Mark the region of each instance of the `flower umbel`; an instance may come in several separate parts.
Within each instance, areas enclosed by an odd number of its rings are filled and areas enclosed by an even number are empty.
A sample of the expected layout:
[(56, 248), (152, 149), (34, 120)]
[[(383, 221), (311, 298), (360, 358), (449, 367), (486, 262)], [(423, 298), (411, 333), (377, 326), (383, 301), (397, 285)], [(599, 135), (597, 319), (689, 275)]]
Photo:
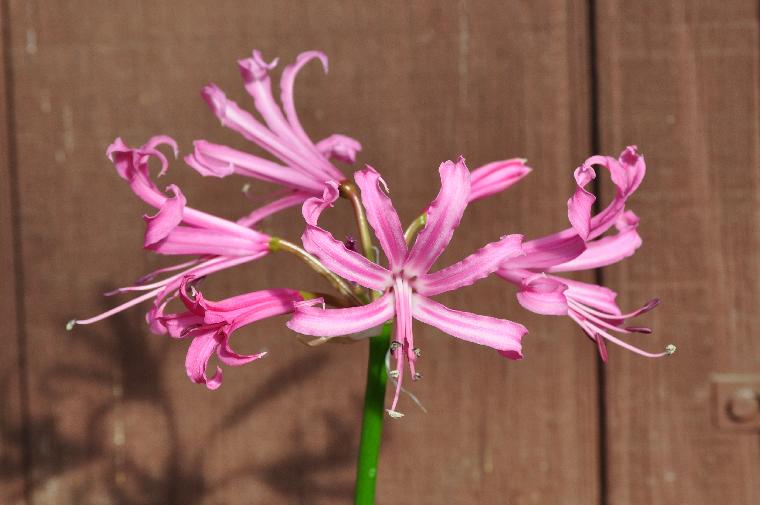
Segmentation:
[(414, 342), (412, 320), (417, 319), (458, 338), (494, 348), (505, 357), (518, 360), (522, 357), (521, 339), (528, 332), (525, 327), (515, 322), (450, 309), (434, 301), (430, 297), (471, 284), (495, 271), (504, 259), (522, 256), (522, 235), (508, 235), (496, 242), (487, 245), (458, 263), (429, 274), (430, 268), (449, 243), (470, 198), (470, 174), (461, 157), (456, 163), (448, 161), (440, 165), (441, 191), (428, 208), (426, 224), (409, 250), (406, 245), (399, 217), (390, 200), (380, 187), (387, 188), (379, 173), (370, 167), (356, 173), (355, 180), (361, 191), (361, 198), (370, 224), (388, 261), (387, 269), (350, 250), (317, 224), (321, 212), (338, 198), (338, 187), (333, 184), (329, 185), (322, 198), (313, 198), (304, 203), (303, 213), (307, 226), (302, 238), (305, 248), (332, 270), (347, 279), (379, 293), (379, 298), (365, 306), (339, 309), (298, 306), (288, 326), (299, 333), (327, 337), (357, 333), (379, 325), (395, 316), (395, 338), (390, 350), (396, 361), (396, 367), (392, 374), (397, 379), (396, 392), (388, 414), (397, 417), (401, 415), (396, 410), (406, 363), (413, 380), (421, 377), (415, 365), (420, 353)]
[[(173, 139), (165, 136), (152, 137), (145, 145), (138, 148), (130, 148), (119, 138), (108, 148), (107, 154), (121, 177), (127, 181), (134, 193), (146, 203), (158, 209), (156, 215), (144, 216), (146, 227), (144, 248), (165, 255), (191, 255), (196, 257), (175, 266), (161, 269), (139, 279), (135, 285), (118, 289), (108, 294), (131, 292), (144, 292), (142, 295), (92, 318), (70, 321), (69, 328), (76, 324), (91, 324), (149, 299), (154, 299), (154, 305), (146, 316), (152, 331), (158, 334), (167, 333), (161, 319), (165, 306), (177, 296), (177, 291), (186, 276), (201, 277), (260, 258), (268, 253), (270, 236), (236, 223), (186, 206), (186, 198), (176, 185), (168, 185), (167, 190), (171, 195), (163, 193), (151, 179), (148, 165), (151, 157), (158, 159), (162, 165), (158, 176), (164, 175), (168, 169), (168, 159), (156, 148), (163, 144), (170, 146), (176, 155), (177, 147)], [(158, 281), (152, 281), (156, 276), (173, 271), (180, 271)]]
[[(676, 347), (669, 344), (664, 352), (656, 353), (647, 352), (617, 338), (610, 332), (625, 333), (651, 333), (650, 328), (625, 326), (625, 321), (655, 308), (659, 303), (658, 299), (651, 300), (635, 311), (624, 314), (617, 305), (615, 292), (603, 286), (563, 278), (552, 274), (558, 272), (568, 272), (595, 269), (616, 263), (632, 255), (642, 242), (637, 230), (639, 219), (633, 212), (625, 210), (626, 199), (636, 190), (643, 179), (646, 169), (644, 158), (636, 152), (636, 146), (630, 146), (623, 151), (618, 159), (602, 156), (588, 158), (574, 173), (578, 187), (568, 202), (568, 216), (572, 227), (549, 236), (526, 242), (524, 246), (526, 256), (504, 260), (496, 274), (519, 287), (517, 299), (524, 308), (536, 313), (547, 315), (568, 315), (596, 343), (602, 360), (607, 361), (608, 355), (605, 340), (647, 357), (659, 357), (672, 354)], [(593, 165), (601, 165), (609, 171), (616, 188), (615, 199), (604, 209), (592, 217), (592, 208), (595, 197), (584, 188), (597, 176)], [(601, 237), (614, 226), (616, 234)]]

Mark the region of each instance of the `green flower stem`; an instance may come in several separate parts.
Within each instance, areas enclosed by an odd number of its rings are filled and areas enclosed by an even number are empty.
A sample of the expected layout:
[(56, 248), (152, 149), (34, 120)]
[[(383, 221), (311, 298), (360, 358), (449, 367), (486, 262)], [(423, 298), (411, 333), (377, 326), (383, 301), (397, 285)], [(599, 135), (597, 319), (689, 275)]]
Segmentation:
[(350, 300), (353, 305), (361, 305), (365, 302), (356, 295), (350, 285), (344, 280), (329, 270), (315, 257), (300, 247), (286, 240), (276, 237), (272, 237), (269, 244), (269, 248), (271, 252), (284, 251), (294, 255), (306, 263), (310, 267), (325, 278), (337, 291)]
[(375, 492), (379, 453), (381, 444), (383, 423), (385, 415), (384, 404), (387, 379), (387, 373), (385, 367), (385, 357), (389, 348), (392, 324), (387, 322), (382, 328), (381, 334), (369, 339), (370, 343), (367, 377), (356, 478), (355, 497), (355, 505), (373, 505), (375, 500)]
[(423, 213), (414, 220), (404, 232), (404, 237), (408, 247), (412, 242), (417, 233), (425, 226), (426, 222), (427, 214)]
[(362, 247), (363, 255), (373, 262), (375, 256), (369, 227), (365, 211), (360, 198), (358, 190), (354, 183), (347, 181), (343, 181), (339, 187), (340, 195), (349, 200), (353, 207), (356, 221), (360, 236), (360, 242)]

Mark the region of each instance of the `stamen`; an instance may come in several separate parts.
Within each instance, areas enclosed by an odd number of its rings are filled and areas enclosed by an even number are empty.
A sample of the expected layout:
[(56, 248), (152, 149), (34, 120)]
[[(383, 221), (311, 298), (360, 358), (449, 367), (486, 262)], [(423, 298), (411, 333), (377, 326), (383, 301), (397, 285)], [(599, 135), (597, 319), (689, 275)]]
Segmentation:
[(390, 349), (392, 352), (395, 351), (401, 347), (401, 342), (395, 340), (390, 343)]
[(414, 348), (413, 351), (414, 355), (418, 358), (421, 357), (422, 352), (420, 348)]
[(422, 374), (419, 372), (415, 372), (413, 376), (414, 381), (415, 380), (419, 380), (422, 379)]
[(665, 356), (669, 354), (667, 350), (661, 353), (650, 353), (617, 338), (600, 328), (596, 327), (587, 321), (582, 321), (579, 323), (590, 331), (598, 334), (602, 336), (606, 339), (620, 346), (643, 356), (653, 358), (657, 358)]
[(71, 331), (77, 323), (77, 320), (75, 319), (70, 319), (66, 324), (66, 329), (67, 331)]
[(386, 409), (386, 411), (390, 417), (396, 419), (401, 418), (405, 415), (403, 413), (393, 410), (390, 409)]
[(390, 370), (388, 373), (389, 376), (395, 379), (399, 377), (400, 373), (398, 370)]
[(674, 344), (669, 344), (665, 347), (665, 351), (669, 356), (674, 354), (676, 352), (677, 348)]
[(647, 327), (626, 327), (625, 329), (631, 332), (647, 334), (651, 334), (652, 333), (652, 329)]

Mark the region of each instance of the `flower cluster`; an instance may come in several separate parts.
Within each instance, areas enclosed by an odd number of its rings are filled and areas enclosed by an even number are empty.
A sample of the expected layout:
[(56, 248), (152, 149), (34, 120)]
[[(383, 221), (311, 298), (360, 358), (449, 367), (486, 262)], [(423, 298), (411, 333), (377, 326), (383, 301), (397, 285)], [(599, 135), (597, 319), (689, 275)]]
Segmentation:
[[(424, 213), (405, 230), (389, 197), (386, 183), (374, 168), (366, 166), (347, 178), (333, 162), (354, 163), (362, 144), (350, 137), (337, 133), (314, 143), (298, 120), (294, 100), (294, 82), (299, 71), (311, 60), (318, 60), (327, 72), (327, 56), (315, 51), (303, 53), (281, 73), (279, 103), (273, 95), (270, 73), (277, 66), (256, 52), (237, 63), (259, 118), (237, 105), (212, 83), (201, 94), (222, 125), (239, 133), (278, 161), (199, 139), (183, 161), (203, 176), (223, 177), (237, 175), (279, 185), (265, 205), (234, 221), (191, 208), (179, 187), (170, 184), (162, 191), (151, 176), (148, 163), (154, 158), (160, 165), (158, 176), (165, 175), (170, 161), (158, 148), (167, 145), (178, 156), (177, 144), (167, 136), (156, 136), (140, 147), (129, 147), (119, 138), (107, 149), (107, 156), (135, 194), (157, 212), (145, 217), (144, 248), (160, 254), (190, 257), (176, 265), (158, 270), (108, 294), (135, 292), (138, 296), (96, 317), (70, 321), (69, 326), (93, 323), (147, 300), (153, 301), (145, 317), (153, 333), (191, 340), (185, 363), (190, 380), (215, 390), (223, 380), (219, 366), (210, 378), (206, 368), (213, 353), (224, 365), (237, 366), (254, 361), (265, 354), (240, 355), (230, 348), (230, 336), (241, 327), (275, 315), (292, 314), (286, 326), (299, 334), (317, 337), (312, 343), (348, 335), (359, 338), (376, 334), (375, 328), (393, 321), (394, 336), (388, 347), (388, 373), (397, 386), (388, 414), (398, 418), (397, 403), (406, 371), (414, 380), (421, 377), (415, 366), (422, 353), (413, 336), (414, 318), (455, 337), (495, 349), (507, 359), (521, 359), (525, 326), (508, 320), (451, 309), (430, 298), (494, 274), (515, 286), (519, 305), (537, 314), (569, 316), (595, 344), (606, 362), (608, 341), (645, 356), (657, 357), (673, 353), (673, 345), (660, 353), (645, 352), (614, 335), (651, 332), (648, 328), (629, 325), (625, 322), (655, 307), (659, 300), (654, 299), (626, 314), (615, 303), (616, 294), (606, 287), (560, 277), (558, 273), (594, 269), (615, 263), (632, 255), (643, 242), (637, 232), (638, 217), (625, 206), (644, 178), (645, 162), (634, 146), (627, 147), (618, 158), (593, 155), (574, 171), (577, 187), (568, 200), (568, 228), (547, 236), (528, 240), (519, 234), (506, 234), (452, 265), (430, 273), (431, 267), (445, 250), (469, 203), (504, 191), (531, 172), (524, 159), (497, 161), (470, 171), (462, 158), (440, 164), (441, 189)], [(196, 281), (219, 271), (250, 262), (276, 251), (292, 252), (328, 279), (338, 292), (332, 295), (281, 288), (245, 293), (217, 302), (206, 300), (196, 287)], [(363, 253), (354, 244), (341, 242), (319, 224), (320, 215), (342, 196), (352, 200), (362, 239)], [(305, 228), (299, 246), (256, 230), (256, 225), (269, 215), (301, 205)], [(606, 169), (617, 191), (613, 200), (601, 211), (594, 212), (595, 197), (587, 188), (597, 174), (595, 167)], [(182, 312), (170, 313), (167, 307), (175, 299), (185, 307)], [(381, 261), (373, 251), (371, 229), (385, 259)]]

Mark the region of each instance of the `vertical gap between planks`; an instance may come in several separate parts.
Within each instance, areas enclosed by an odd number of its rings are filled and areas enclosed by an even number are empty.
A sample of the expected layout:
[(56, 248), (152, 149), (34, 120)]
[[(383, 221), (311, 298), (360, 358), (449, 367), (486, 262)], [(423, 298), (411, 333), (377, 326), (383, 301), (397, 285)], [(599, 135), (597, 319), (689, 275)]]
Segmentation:
[(31, 505), (32, 501), (31, 471), (32, 461), (30, 430), (29, 387), (27, 373), (26, 331), (24, 289), (24, 278), (21, 229), (20, 196), (17, 157), (13, 68), (12, 63), (10, 9), (8, 0), (1, 0), (0, 5), (0, 19), (2, 35), (3, 78), (5, 82), (5, 89), (6, 117), (2, 120), (6, 121), (7, 133), (7, 155), (11, 215), (12, 253), (15, 259), (14, 264), (13, 280), (16, 299), (16, 320), (18, 347), (19, 391), (19, 402), (21, 418), (20, 432), (22, 439), (22, 473), (25, 504)]
[[(590, 139), (592, 154), (600, 154), (601, 142), (599, 124), (600, 120), (599, 97), (599, 79), (598, 64), (596, 10), (595, 0), (588, 0), (587, 7), (588, 31), (589, 91)], [(606, 380), (604, 365), (601, 359), (596, 359), (598, 424), (599, 500), (600, 505), (608, 505), (609, 499), (608, 444), (607, 421)], [(601, 178), (597, 177), (593, 181), (593, 190), (596, 197), (594, 204), (594, 213), (599, 212), (601, 207), (602, 189)], [(604, 277), (602, 268), (596, 268), (594, 272), (594, 282), (600, 285), (604, 285)]]

